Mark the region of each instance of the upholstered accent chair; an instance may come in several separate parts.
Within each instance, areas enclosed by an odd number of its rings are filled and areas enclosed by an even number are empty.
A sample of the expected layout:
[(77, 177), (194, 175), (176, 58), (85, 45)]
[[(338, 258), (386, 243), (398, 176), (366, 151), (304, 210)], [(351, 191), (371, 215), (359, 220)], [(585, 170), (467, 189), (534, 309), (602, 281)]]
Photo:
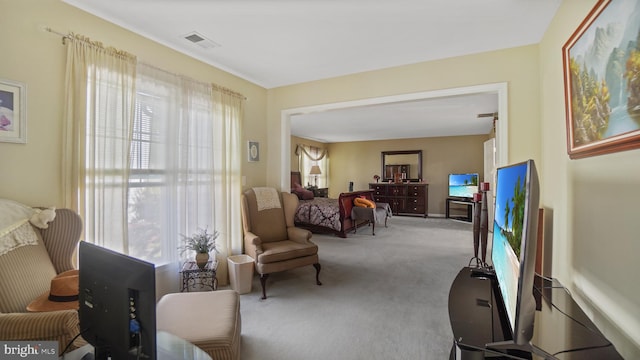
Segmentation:
[[(54, 220), (48, 224), (48, 228), (43, 229), (27, 224), (34, 228), (38, 244), (21, 246), (0, 255), (0, 339), (7, 341), (58, 341), (60, 352), (79, 334), (78, 310), (64, 310), (45, 312), (26, 312), (27, 305), (39, 296), (49, 291), (52, 278), (57, 274), (74, 268), (72, 260), (82, 231), (82, 220), (76, 212), (68, 209), (58, 209)], [(69, 348), (73, 349), (87, 343), (79, 336)]]
[(318, 256), (318, 246), (311, 241), (312, 234), (307, 230), (295, 227), (294, 222), (294, 215), (299, 201), (296, 195), (284, 192), (280, 192), (272, 188), (253, 188), (243, 192), (241, 205), (244, 235), (244, 252), (255, 259), (255, 268), (260, 277), (262, 288), (262, 299), (266, 299), (266, 281), (269, 274), (292, 269), (309, 265), (313, 265), (316, 270), (316, 285), (322, 285), (318, 278), (321, 268)]

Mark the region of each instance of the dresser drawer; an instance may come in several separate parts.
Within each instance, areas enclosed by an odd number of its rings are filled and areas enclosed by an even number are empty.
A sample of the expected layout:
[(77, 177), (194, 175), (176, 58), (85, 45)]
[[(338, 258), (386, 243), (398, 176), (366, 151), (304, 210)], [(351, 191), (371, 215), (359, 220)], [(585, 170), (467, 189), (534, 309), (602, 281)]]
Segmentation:
[(407, 194), (407, 187), (402, 185), (393, 186), (393, 185), (388, 187), (388, 195), (391, 196), (406, 196)]
[(373, 190), (373, 198), (375, 202), (385, 203), (389, 204), (392, 210), (393, 214), (400, 215), (419, 216), (427, 217), (428, 207), (428, 184), (420, 183), (395, 183), (385, 182), (383, 183), (369, 183), (369, 189)]
[(409, 186), (407, 196), (416, 197), (422, 197), (425, 193), (425, 187), (423, 186)]
[(388, 202), (388, 198), (374, 194), (373, 196), (374, 202), (384, 203)]
[(387, 186), (374, 184), (370, 184), (370, 189), (374, 190), (373, 194), (376, 195), (386, 195), (387, 193)]
[(411, 205), (411, 204), (405, 207), (405, 211), (406, 213), (417, 214), (424, 214), (425, 212), (425, 206), (423, 205)]

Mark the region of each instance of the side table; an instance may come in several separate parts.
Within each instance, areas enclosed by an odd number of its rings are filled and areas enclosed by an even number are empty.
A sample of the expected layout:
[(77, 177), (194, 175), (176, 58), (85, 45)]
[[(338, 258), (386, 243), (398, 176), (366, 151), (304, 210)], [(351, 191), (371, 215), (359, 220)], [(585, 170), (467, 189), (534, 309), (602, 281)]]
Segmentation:
[(182, 283), (181, 292), (185, 291), (189, 292), (191, 288), (197, 285), (202, 289), (206, 287), (211, 288), (211, 290), (216, 290), (218, 282), (216, 276), (216, 272), (218, 264), (217, 260), (209, 260), (203, 269), (200, 269), (197, 265), (195, 261), (191, 260), (184, 263), (184, 264), (180, 272), (181, 273)]

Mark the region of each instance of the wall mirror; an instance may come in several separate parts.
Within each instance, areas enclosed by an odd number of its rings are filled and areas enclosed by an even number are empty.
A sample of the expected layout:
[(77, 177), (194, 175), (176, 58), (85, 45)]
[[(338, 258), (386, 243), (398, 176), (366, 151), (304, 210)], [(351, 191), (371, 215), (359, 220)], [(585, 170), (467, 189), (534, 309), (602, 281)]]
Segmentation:
[(417, 182), (422, 178), (422, 150), (407, 150), (403, 151), (387, 151), (381, 152), (381, 160), (382, 166), (381, 177), (383, 182), (387, 182), (390, 180), (395, 183), (399, 178), (404, 182), (408, 181)]

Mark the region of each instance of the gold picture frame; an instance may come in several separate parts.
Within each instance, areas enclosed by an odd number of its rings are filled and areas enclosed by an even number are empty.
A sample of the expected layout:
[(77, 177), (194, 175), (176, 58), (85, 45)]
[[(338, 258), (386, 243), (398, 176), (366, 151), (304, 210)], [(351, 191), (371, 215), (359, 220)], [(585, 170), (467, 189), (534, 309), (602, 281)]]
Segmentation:
[(640, 148), (640, 44), (637, 40), (639, 35), (640, 17), (638, 13), (640, 6), (636, 0), (600, 0), (572, 35), (562, 48), (565, 90), (567, 142), (567, 151), (570, 158), (575, 159)]
[(0, 142), (21, 143), (26, 143), (26, 85), (22, 83), (10, 80), (0, 79)]

